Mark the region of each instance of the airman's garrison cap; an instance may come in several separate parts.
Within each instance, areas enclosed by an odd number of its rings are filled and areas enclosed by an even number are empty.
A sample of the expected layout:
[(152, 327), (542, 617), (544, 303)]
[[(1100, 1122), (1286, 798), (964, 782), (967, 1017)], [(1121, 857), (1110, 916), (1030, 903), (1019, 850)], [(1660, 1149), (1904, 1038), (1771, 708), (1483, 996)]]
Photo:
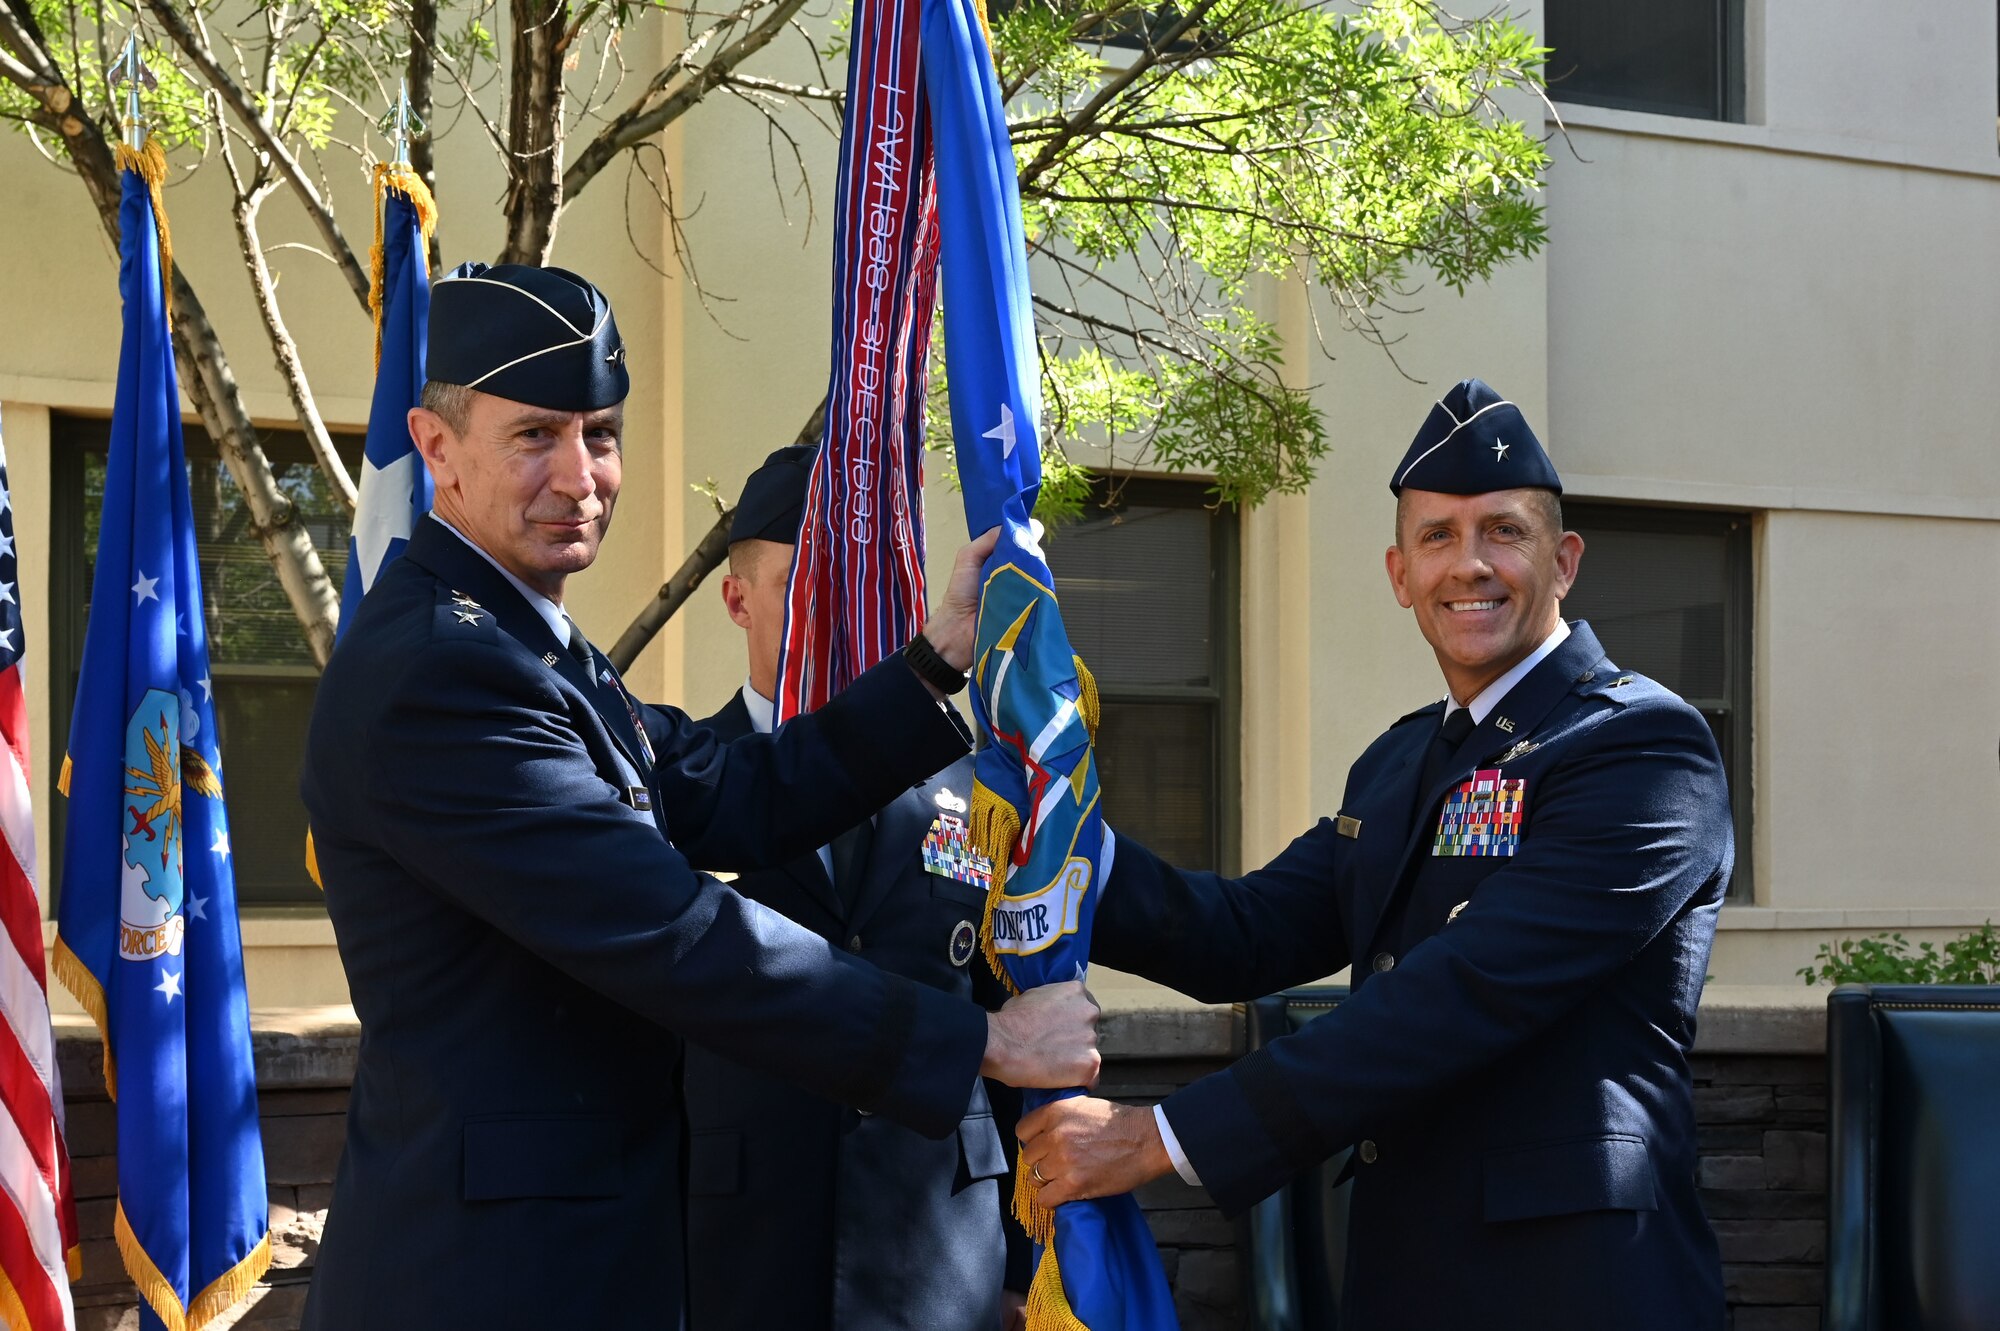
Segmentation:
[(753, 538), (787, 544), (796, 544), (817, 445), (791, 445), (773, 452), (745, 483), (731, 523), (729, 544)]
[(1545, 488), (1561, 494), (1562, 483), (1548, 455), (1519, 410), (1480, 379), (1466, 379), (1454, 386), (1432, 409), (1391, 479), (1391, 492), (1399, 496), (1404, 488), (1451, 494), (1479, 494), (1515, 488)]
[(608, 299), (587, 280), (562, 268), (464, 263), (439, 280), (432, 289), (426, 372), (430, 380), (471, 388), (509, 400), (558, 411), (594, 411), (621, 402), (630, 391), (625, 352)]

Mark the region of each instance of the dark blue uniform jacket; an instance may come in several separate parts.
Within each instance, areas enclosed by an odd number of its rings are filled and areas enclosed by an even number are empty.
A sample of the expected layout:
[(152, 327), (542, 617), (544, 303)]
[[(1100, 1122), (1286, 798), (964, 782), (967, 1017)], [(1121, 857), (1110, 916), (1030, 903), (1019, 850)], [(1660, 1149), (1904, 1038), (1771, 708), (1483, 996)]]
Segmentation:
[[(1011, 1195), (1011, 1150), (1019, 1094), (999, 1084), (976, 1083), (954, 1136), (932, 1141), (880, 1115), (865, 1115), (697, 1046), (689, 1047), (685, 1083), (690, 1144), (688, 1233), (690, 1326), (696, 1331), (761, 1331), (777, 1327), (945, 1331), (992, 1331), (1000, 1325), (999, 1301), (1008, 1251), (1002, 1223), (1003, 1202)], [(737, 878), (734, 889), (891, 972), (994, 1008), (1007, 996), (972, 944), (985, 904), (983, 887), (925, 871), (921, 843), (940, 812), (955, 808), (961, 821), (974, 782), (968, 757), (889, 802), (875, 818), (871, 849), (854, 882), (835, 887), (816, 852)], [(727, 740), (755, 733), (741, 694), (703, 724)], [(1014, 1286), (1025, 1291), (1032, 1245), (1011, 1220), (1004, 1227), (1017, 1246)]]
[(587, 672), (497, 571), (444, 527), (427, 521), (364, 601), (319, 684), (302, 783), (333, 925), (363, 1031), (342, 1157), (304, 1325), (319, 1330), (674, 1326), (683, 1302), (682, 1035), (730, 1049), (732, 1057), (946, 1139), (958, 1133), (985, 1044), (985, 1014), (944, 991), (882, 973), (695, 871), (765, 867), (811, 849), (965, 753), (964, 729), (899, 660), (886, 662), (820, 711), (768, 737), (726, 744), (670, 708), (643, 711), (658, 765), (649, 765), (625, 702)]
[[(1325, 1017), (1168, 1098), (1164, 1109), (1189, 1160), (1224, 1211), (1237, 1212), (1343, 1147), (1356, 1146), (1346, 1296), (1352, 1328), (1599, 1328), (1720, 1329), (1724, 1313), (1718, 1250), (1695, 1191), (1696, 1133), (1688, 1058), (1715, 922), (1733, 863), (1731, 811), (1717, 748), (1702, 716), (1653, 681), (1617, 670), (1584, 623), (1510, 692), (1458, 748), (1449, 777), (1417, 790), (1425, 750), (1439, 730), (1442, 702), (1404, 717), (1353, 765), (1338, 818), (1322, 820), (1265, 867), (1238, 880), (1176, 870), (1122, 837), (1096, 925), (1094, 958), (1212, 1001), (1243, 1000), (1354, 966), (1353, 996)], [(1442, 805), (1452, 787), (1489, 768), (1526, 783), (1518, 854), (1490, 858), (1433, 854)]]

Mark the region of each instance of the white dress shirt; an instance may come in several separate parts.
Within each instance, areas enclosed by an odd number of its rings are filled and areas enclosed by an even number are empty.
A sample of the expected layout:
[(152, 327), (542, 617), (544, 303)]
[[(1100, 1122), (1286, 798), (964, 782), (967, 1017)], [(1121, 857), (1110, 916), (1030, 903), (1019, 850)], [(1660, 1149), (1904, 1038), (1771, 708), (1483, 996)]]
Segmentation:
[[(1556, 627), (1535, 650), (1474, 697), (1466, 707), (1475, 725), (1481, 724), (1504, 697), (1537, 665), (1558, 647), (1570, 634), (1570, 626), (1559, 618)], [(1156, 1104), (1153, 1111), (1162, 1143), (1178, 1175), (1191, 1186), (1200, 1186), (1199, 1177), (1184, 1153), (1168, 1121), (1163, 1106)], [(1445, 718), (1461, 707), (1448, 691), (1445, 699), (1446, 705)], [(1108, 882), (1109, 856), (1107, 852), (1104, 880)], [(1111, 840), (1108, 827), (1106, 833), (1107, 849)]]

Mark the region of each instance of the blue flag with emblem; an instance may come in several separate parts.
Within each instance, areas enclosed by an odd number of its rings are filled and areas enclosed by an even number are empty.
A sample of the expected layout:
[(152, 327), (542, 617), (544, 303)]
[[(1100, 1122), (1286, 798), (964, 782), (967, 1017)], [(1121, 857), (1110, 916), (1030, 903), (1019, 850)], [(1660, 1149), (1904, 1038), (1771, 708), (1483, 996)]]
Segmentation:
[[(1078, 977), (1088, 957), (1104, 832), (1093, 746), (1098, 700), (1088, 670), (1072, 652), (1045, 557), (1029, 520), (1040, 484), (1038, 360), (1031, 315), (1024, 229), (1002, 99), (973, 0), (923, 0), (922, 45), (936, 162), (947, 371), (958, 469), (972, 534), (1000, 527), (999, 543), (985, 566), (973, 664), (972, 706), (988, 741), (978, 754), (970, 833), (975, 847), (993, 866), (983, 938), (989, 962), (1015, 990)], [(1154, 1241), (1134, 1198), (1126, 1196), (1068, 1203), (1052, 1213), (1036, 1205), (1030, 1181), (1016, 1178), (1016, 1212), (1040, 1246), (1027, 1309), (1030, 1328), (1086, 1328), (1090, 1331), (1153, 1331), (1178, 1325)], [(1074, 1092), (1024, 1092), (1026, 1110)]]
[(157, 1323), (178, 1331), (204, 1326), (243, 1295), (269, 1266), (268, 1208), (239, 934), (192, 508), (183, 450), (157, 207), (165, 160), (151, 142), (142, 153), (120, 146), (123, 334), (88, 626), (61, 787), (68, 799), (54, 970), (95, 1020), (104, 1042), (104, 1076), (116, 1106), (118, 1187), (114, 1232), (125, 1265)]
[(361, 600), (385, 567), (400, 554), (432, 502), (432, 483), (408, 432), (407, 413), (419, 403), (426, 376), (425, 362), (430, 302), (427, 248), (438, 215), (429, 191), (407, 163), (378, 165), (375, 172), (377, 236), (372, 254), (371, 305), (376, 321), (376, 370), (337, 634), (343, 634)]

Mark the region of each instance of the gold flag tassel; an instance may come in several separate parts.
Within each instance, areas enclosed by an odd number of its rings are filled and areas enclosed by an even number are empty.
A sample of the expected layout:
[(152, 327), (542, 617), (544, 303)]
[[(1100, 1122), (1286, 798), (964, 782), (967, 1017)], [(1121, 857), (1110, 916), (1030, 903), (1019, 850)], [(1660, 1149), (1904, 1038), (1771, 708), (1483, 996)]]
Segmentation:
[(163, 188), (167, 167), (164, 150), (156, 139), (149, 136), (143, 148), (135, 149), (120, 141), (115, 147), (115, 162), (120, 169), (134, 171), (147, 183), (153, 207), (159, 252), (163, 293), (167, 318), (171, 322), (173, 311), (172, 286), (172, 246), (166, 211), (164, 207)]
[(1046, 1244), (1028, 1293), (1025, 1311), (1027, 1331), (1090, 1331), (1070, 1306), (1061, 1279), (1059, 1266), (1052, 1239)]
[(1024, 1157), (1017, 1157), (1017, 1166), (1012, 1199), (1012, 1212), (1028, 1236), (1037, 1243), (1047, 1246), (1053, 1242), (1054, 1228), (1054, 1209), (1042, 1205), (1038, 1199), (1038, 1185), (1032, 1175), (1032, 1167)]
[(371, 252), (371, 281), (369, 301), (375, 327), (375, 364), (379, 373), (382, 342), (382, 328), (386, 255), (384, 235), (387, 191), (393, 190), (406, 198), (417, 213), (423, 239), (427, 249), (436, 228), (438, 217), (434, 197), (408, 162), (378, 163), (374, 169), (375, 236)]
[(1072, 659), (1079, 691), (1077, 706), (1079, 714), (1093, 742), (1099, 729), (1101, 707), (1098, 689), (1094, 677), (1080, 657), (1073, 655)]
[(968, 838), (975, 852), (986, 859), (991, 867), (987, 894), (980, 932), (980, 943), (986, 963), (1011, 994), (1019, 994), (1019, 987), (1001, 962), (993, 938), (993, 916), (1004, 893), (1011, 857), (1021, 829), (1019, 813), (1011, 803), (976, 779), (970, 801)]

